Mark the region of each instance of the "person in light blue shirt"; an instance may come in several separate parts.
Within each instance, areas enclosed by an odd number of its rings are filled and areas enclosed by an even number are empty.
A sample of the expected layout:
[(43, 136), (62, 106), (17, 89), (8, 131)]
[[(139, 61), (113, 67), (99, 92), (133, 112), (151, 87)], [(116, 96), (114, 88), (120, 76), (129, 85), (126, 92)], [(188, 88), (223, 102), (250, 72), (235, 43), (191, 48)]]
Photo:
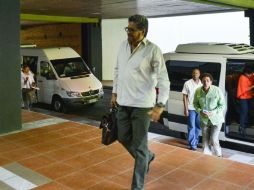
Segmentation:
[[(125, 29), (129, 38), (122, 43), (119, 49), (116, 65), (114, 71), (113, 89), (111, 101), (112, 107), (118, 107), (117, 119), (118, 133), (118, 140), (127, 150), (135, 160), (135, 163), (131, 188), (133, 190), (143, 190), (145, 177), (149, 169), (149, 165), (155, 159), (155, 154), (150, 151), (148, 147), (148, 129), (150, 125), (150, 120), (158, 121), (163, 110), (169, 95), (169, 81), (166, 67), (162, 53), (158, 46), (157, 46), (145, 38), (148, 31), (148, 21), (146, 17), (141, 15), (135, 15), (128, 18), (128, 25)], [(159, 88), (158, 100), (156, 104), (156, 92), (155, 87)]]
[(198, 88), (195, 93), (194, 97), (193, 104), (197, 112), (200, 113), (200, 118), (202, 133), (203, 152), (206, 154), (212, 155), (212, 148), (216, 156), (221, 157), (222, 155), (221, 148), (219, 142), (219, 135), (222, 125), (224, 122), (224, 115), (225, 103), (224, 96), (220, 88), (216, 86), (212, 85), (213, 78), (211, 74), (205, 72), (201, 77), (201, 79), (203, 86)]

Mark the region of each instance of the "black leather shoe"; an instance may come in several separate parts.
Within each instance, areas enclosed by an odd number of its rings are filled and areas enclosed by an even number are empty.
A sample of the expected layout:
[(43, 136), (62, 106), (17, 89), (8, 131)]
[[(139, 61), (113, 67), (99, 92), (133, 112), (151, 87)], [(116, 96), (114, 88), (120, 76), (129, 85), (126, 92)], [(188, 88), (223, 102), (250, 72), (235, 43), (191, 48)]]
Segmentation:
[(150, 163), (155, 159), (155, 155), (154, 152), (148, 163), (147, 174), (149, 171)]

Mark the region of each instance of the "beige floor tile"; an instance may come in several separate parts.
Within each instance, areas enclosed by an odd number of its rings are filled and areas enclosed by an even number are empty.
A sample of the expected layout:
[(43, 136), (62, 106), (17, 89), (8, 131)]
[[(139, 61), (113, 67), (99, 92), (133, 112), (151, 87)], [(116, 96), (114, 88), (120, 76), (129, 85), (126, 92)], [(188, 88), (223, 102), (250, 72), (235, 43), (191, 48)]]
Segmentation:
[(70, 159), (63, 162), (64, 163), (68, 165), (77, 170), (82, 169), (88, 168), (93, 166), (94, 165), (100, 163), (98, 162), (94, 159), (91, 157), (86, 156), (88, 155), (78, 155), (80, 156), (76, 156)]
[(3, 190), (15, 190), (15, 189), (11, 187), (4, 183), (5, 182), (0, 181), (0, 189)]
[(44, 155), (53, 160), (58, 161), (62, 161), (67, 160), (74, 157), (79, 154), (79, 153), (75, 151), (70, 148), (60, 148), (62, 149), (58, 149), (45, 154)]
[(36, 155), (37, 153), (31, 149), (27, 148), (21, 148), (11, 151), (3, 153), (2, 152), (2, 157), (3, 157), (9, 160), (13, 161), (17, 161), (25, 159), (30, 158)]
[(30, 147), (29, 148), (36, 152), (41, 153), (45, 153), (59, 149), (60, 149), (60, 147), (52, 143), (41, 143)]
[(19, 163), (33, 170), (35, 170), (49, 165), (55, 163), (55, 161), (43, 155), (37, 155), (39, 156), (35, 156), (31, 158), (26, 159), (19, 161)]
[(76, 172), (72, 174), (62, 178), (58, 179), (57, 181), (62, 184), (66, 186), (76, 190), (81, 189), (85, 189), (87, 188), (95, 185), (101, 181), (102, 181), (102, 179), (93, 175), (90, 174), (83, 171), (81, 172)]
[(177, 169), (164, 176), (159, 180), (162, 180), (173, 184), (177, 184), (182, 188), (189, 189), (201, 182), (201, 181), (205, 179), (205, 176), (201, 175), (191, 172), (179, 169)]
[(71, 167), (65, 164), (61, 163), (54, 163), (54, 164), (41, 168), (37, 170), (36, 171), (45, 176), (51, 179), (55, 179), (66, 176), (66, 175), (70, 175), (71, 173), (76, 172), (74, 171), (76, 170)]
[(103, 163), (105, 162), (101, 163), (97, 165), (95, 165), (87, 169), (83, 170), (86, 173), (87, 172), (96, 176), (100, 177), (104, 179), (109, 178), (116, 175), (120, 173), (122, 171), (116, 170), (118, 169), (113, 168), (105, 163)]
[(221, 180), (227, 182), (231, 183), (236, 185), (243, 186), (247, 184), (251, 181), (254, 180), (254, 176), (249, 174), (249, 173), (242, 172), (241, 170), (232, 169), (231, 167), (224, 169), (219, 172), (213, 176), (213, 179)]
[(208, 179), (204, 181), (198, 185), (193, 188), (193, 190), (205, 190), (203, 189), (208, 190), (240, 190), (244, 189), (243, 187), (239, 186), (229, 183), (225, 182), (226, 181), (221, 181), (212, 179)]
[(231, 164), (232, 164), (232, 161), (227, 160), (218, 158), (214, 156), (210, 156), (204, 155), (199, 158), (181, 167), (183, 169), (187, 170), (207, 176), (213, 175), (215, 173), (227, 167)]
[[(127, 171), (117, 174), (119, 175), (116, 175), (109, 180), (120, 185), (122, 185), (122, 186), (130, 189), (132, 181), (133, 173), (133, 169)], [(149, 183), (153, 180), (155, 180), (155, 179), (151, 177), (148, 175), (147, 174), (145, 181), (145, 183)]]
[(73, 190), (69, 188), (62, 185), (58, 183), (53, 182), (45, 185), (43, 185), (33, 189), (34, 190)]
[(129, 189), (125, 188), (118, 184), (110, 182), (111, 181), (104, 181), (96, 185), (89, 188), (87, 189), (90, 190), (127, 190)]
[(3, 168), (8, 170), (17, 175), (21, 177), (38, 186), (41, 185), (46, 184), (52, 181), (48, 178), (30, 169), (23, 166), (18, 163), (12, 163), (4, 166), (3, 167)]
[(6, 164), (13, 162), (12, 161), (2, 157), (0, 157), (0, 166), (2, 166)]
[(154, 180), (156, 181), (152, 181), (152, 182), (145, 185), (145, 189), (148, 190), (172, 190), (170, 189), (175, 190), (185, 190), (187, 189), (179, 184), (173, 183), (168, 182), (164, 180)]

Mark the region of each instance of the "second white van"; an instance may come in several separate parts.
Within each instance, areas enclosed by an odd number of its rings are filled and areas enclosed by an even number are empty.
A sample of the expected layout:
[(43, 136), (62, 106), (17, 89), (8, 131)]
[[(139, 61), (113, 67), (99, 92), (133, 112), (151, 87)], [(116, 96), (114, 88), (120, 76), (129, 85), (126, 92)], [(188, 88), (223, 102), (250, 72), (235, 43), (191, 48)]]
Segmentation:
[[(192, 78), (191, 73), (194, 68), (200, 68), (201, 74), (205, 72), (212, 74), (214, 79), (213, 84), (220, 87), (224, 93), (227, 104), (227, 108), (225, 111), (225, 115), (226, 121), (220, 133), (220, 140), (240, 144), (246, 145), (253, 148), (254, 146), (254, 123), (252, 123), (253, 119), (251, 115), (249, 117), (249, 125), (246, 131), (246, 136), (241, 136), (238, 130), (239, 128), (239, 102), (236, 97), (237, 81), (246, 63), (254, 65), (254, 48), (248, 45), (244, 44), (218, 43), (193, 43), (189, 44), (183, 44), (177, 46), (175, 52), (163, 54), (164, 56), (169, 77), (171, 83), (168, 102), (166, 108), (166, 112), (164, 118), (164, 123), (169, 129), (187, 134), (187, 119), (184, 115), (183, 97), (182, 92), (183, 86), (186, 81)], [(254, 110), (250, 110), (253, 116)]]
[(29, 66), (35, 77), (37, 85), (40, 89), (37, 91), (38, 101), (44, 103), (51, 104), (53, 108), (57, 111), (61, 111), (66, 112), (69, 106), (77, 106), (96, 103), (98, 101), (103, 97), (104, 91), (103, 93), (102, 83), (95, 77), (79, 54), (71, 48), (67, 47), (60, 47), (56, 48), (21, 48), (21, 55), (23, 63)]

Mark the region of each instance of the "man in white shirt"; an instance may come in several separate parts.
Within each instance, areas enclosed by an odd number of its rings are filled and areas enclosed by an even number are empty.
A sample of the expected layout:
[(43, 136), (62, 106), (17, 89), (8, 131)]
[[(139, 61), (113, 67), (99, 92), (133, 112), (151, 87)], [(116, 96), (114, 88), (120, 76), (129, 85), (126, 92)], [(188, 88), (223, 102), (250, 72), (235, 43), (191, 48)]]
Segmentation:
[[(117, 58), (117, 63), (115, 67), (114, 74), (113, 89), (111, 102), (112, 106), (118, 106), (117, 120), (118, 128), (118, 141), (125, 147), (135, 160), (135, 163), (131, 190), (143, 190), (145, 177), (149, 169), (149, 164), (154, 160), (155, 156), (148, 148), (148, 131), (150, 124), (150, 120), (158, 121), (168, 98), (169, 90), (169, 81), (167, 71), (161, 50), (154, 44), (149, 41), (145, 38), (148, 31), (148, 21), (146, 17), (141, 15), (135, 15), (128, 18), (128, 27), (125, 28), (129, 39), (123, 42), (120, 47)], [(160, 89), (157, 102), (156, 101), (156, 93), (155, 86)]]
[(194, 106), (193, 105), (193, 101), (195, 92), (198, 87), (202, 86), (202, 84), (199, 78), (200, 76), (200, 70), (198, 69), (194, 69), (192, 72), (192, 79), (189, 80), (185, 82), (182, 92), (183, 93), (184, 113), (185, 116), (188, 117), (188, 137), (187, 139), (191, 150), (197, 150), (197, 146), (199, 141), (200, 125), (200, 120), (199, 115), (195, 110)]
[(22, 103), (26, 109), (30, 110), (30, 108), (32, 104), (31, 95), (35, 96), (35, 89), (33, 94), (33, 92), (31, 92), (33, 86), (34, 88), (35, 86), (34, 74), (30, 71), (30, 69), (28, 65), (24, 65), (22, 68), (21, 75), (21, 83), (22, 97), (23, 103)]

